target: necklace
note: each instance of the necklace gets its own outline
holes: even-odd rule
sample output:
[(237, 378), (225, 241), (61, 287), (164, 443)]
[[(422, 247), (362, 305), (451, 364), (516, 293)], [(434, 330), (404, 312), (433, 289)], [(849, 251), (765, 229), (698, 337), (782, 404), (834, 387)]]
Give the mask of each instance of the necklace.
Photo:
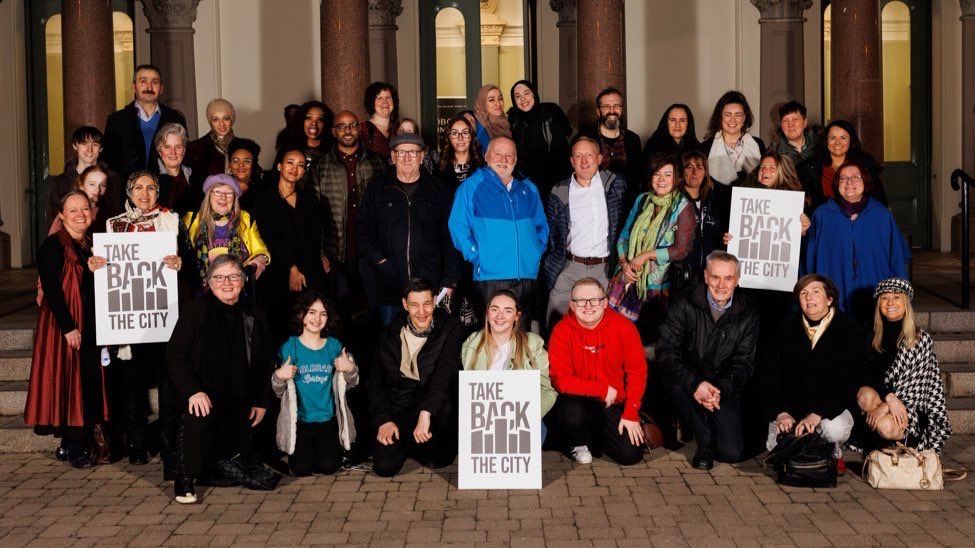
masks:
[(287, 195), (283, 194), (281, 188), (280, 183), (279, 185), (279, 195), (280, 195), (282, 199), (287, 200), (296, 194), (297, 190), (297, 186), (292, 186), (291, 192)]

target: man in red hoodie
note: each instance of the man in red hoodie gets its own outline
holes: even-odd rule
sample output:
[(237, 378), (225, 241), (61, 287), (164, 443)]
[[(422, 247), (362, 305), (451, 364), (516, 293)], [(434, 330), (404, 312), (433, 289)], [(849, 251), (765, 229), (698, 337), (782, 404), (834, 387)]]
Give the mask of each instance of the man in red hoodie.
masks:
[(555, 327), (549, 341), (550, 376), (554, 387), (559, 394), (552, 415), (572, 457), (579, 463), (591, 463), (590, 446), (598, 448), (617, 463), (624, 465), (636, 464), (643, 459), (643, 435), (638, 415), (647, 380), (647, 366), (640, 337), (633, 323), (607, 307), (608, 303), (603, 286), (595, 278), (582, 278), (572, 286), (568, 313)]

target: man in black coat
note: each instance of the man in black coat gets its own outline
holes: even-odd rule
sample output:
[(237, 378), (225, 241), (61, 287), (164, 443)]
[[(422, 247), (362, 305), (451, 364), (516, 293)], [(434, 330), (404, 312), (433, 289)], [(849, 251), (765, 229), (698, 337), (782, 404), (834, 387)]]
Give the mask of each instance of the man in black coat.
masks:
[(389, 477), (399, 473), (408, 455), (432, 469), (450, 465), (456, 455), (456, 436), (457, 428), (455, 403), (458, 373), (461, 368), (460, 353), (465, 334), (460, 323), (435, 306), (432, 286), (421, 279), (410, 279), (403, 292), (402, 305), (408, 314), (399, 316), (382, 331), (368, 385), (373, 428), (377, 431), (373, 447), (373, 471), (380, 476)]
[(375, 292), (383, 325), (388, 325), (401, 310), (402, 287), (411, 278), (421, 278), (431, 283), (435, 290), (445, 289), (447, 294), (452, 293), (458, 282), (461, 272), (462, 259), (452, 242), (448, 226), (448, 222), (454, 193), (438, 180), (421, 169), (425, 146), (421, 136), (414, 134), (401, 134), (391, 140), (391, 156), (395, 169), (378, 176), (368, 184), (363, 197), (361, 210), (357, 217), (357, 239), (360, 256), (375, 272)]
[(595, 131), (588, 132), (599, 142), (602, 159), (598, 169), (613, 171), (627, 182), (627, 191), (624, 197), (623, 211), (627, 213), (632, 206), (638, 194), (644, 190), (644, 185), (648, 177), (642, 151), (641, 139), (637, 134), (626, 128), (624, 114), (625, 105), (622, 92), (614, 88), (606, 88), (596, 96), (596, 106), (598, 113), (598, 120)]
[(151, 145), (158, 129), (168, 123), (176, 123), (186, 128), (186, 120), (182, 113), (159, 102), (159, 98), (163, 91), (162, 77), (159, 69), (152, 65), (139, 65), (135, 70), (133, 81), (135, 100), (120, 110), (109, 115), (105, 126), (103, 146), (103, 159), (111, 168), (125, 179), (133, 172), (141, 170), (157, 171), (158, 154)]
[(699, 286), (693, 293), (678, 299), (672, 304), (658, 344), (661, 366), (671, 384), (670, 391), (683, 423), (692, 427), (699, 446), (691, 464), (697, 469), (711, 469), (715, 459), (725, 462), (738, 462), (745, 452), (741, 412), (741, 390), (753, 372), (756, 345), (758, 337), (758, 316), (745, 295), (735, 290), (740, 276), (738, 259), (734, 255), (721, 251), (715, 251), (708, 255), (705, 272), (705, 286)]

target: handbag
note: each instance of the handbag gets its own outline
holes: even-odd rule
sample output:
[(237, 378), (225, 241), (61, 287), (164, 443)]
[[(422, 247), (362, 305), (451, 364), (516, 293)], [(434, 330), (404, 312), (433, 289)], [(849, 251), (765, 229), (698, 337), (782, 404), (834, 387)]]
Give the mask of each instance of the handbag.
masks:
[(772, 467), (777, 473), (776, 483), (789, 486), (818, 488), (835, 487), (837, 483), (837, 460), (834, 453), (835, 444), (825, 440), (817, 433), (811, 433), (796, 437), (792, 432), (778, 435), (776, 446), (764, 460), (765, 467)]
[(102, 465), (109, 464), (113, 462), (111, 449), (108, 438), (105, 434), (105, 429), (102, 424), (95, 424), (92, 430), (91, 449), (91, 461), (97, 465)]
[(863, 474), (867, 482), (873, 487), (879, 489), (923, 490), (943, 490), (946, 476), (950, 475), (948, 481), (957, 481), (967, 477), (967, 470), (943, 469), (940, 458), (934, 449), (919, 451), (898, 441), (895, 446), (873, 451), (868, 455), (863, 468)]
[(607, 289), (608, 306), (631, 321), (636, 321), (639, 317), (643, 304), (637, 293), (637, 288), (636, 284), (626, 280), (622, 269), (610, 280)]
[(672, 295), (678, 294), (692, 285), (695, 274), (688, 260), (671, 261), (667, 267), (666, 278), (669, 283), (669, 290)]

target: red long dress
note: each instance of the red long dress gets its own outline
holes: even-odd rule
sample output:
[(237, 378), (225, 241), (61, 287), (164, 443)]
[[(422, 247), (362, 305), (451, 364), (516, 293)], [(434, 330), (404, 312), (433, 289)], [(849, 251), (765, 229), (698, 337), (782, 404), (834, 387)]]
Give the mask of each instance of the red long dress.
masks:
[[(97, 350), (94, 344), (94, 325), (91, 321), (93, 314), (85, 308), (94, 304), (84, 302), (83, 293), (85, 270), (83, 259), (70, 235), (63, 228), (45, 240), (38, 257), (39, 268), (45, 268), (40, 255), (63, 249), (63, 266), (60, 273), (60, 289), (48, 287), (41, 305), (34, 337), (34, 347), (28, 391), (24, 414), (25, 424), (37, 427), (80, 427), (109, 419), (103, 369), (97, 364)], [(82, 346), (80, 350), (70, 348), (64, 335), (75, 327), (82, 333)], [(40, 272), (42, 280), (51, 273)]]

